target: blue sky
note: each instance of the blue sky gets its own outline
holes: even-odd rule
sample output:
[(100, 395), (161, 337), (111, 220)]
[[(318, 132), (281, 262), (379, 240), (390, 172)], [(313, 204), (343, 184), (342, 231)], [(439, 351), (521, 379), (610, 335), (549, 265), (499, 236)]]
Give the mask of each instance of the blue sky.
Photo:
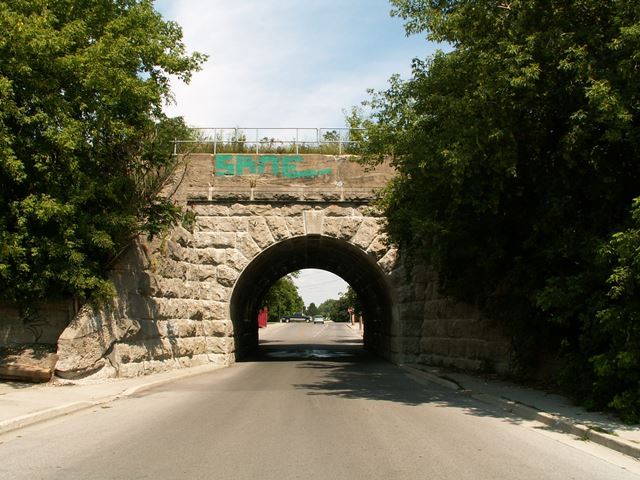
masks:
[[(397, 73), (404, 77), (409, 77), (411, 61), (414, 57), (424, 58), (435, 52), (436, 46), (417, 36), (406, 37), (401, 19), (390, 17), (391, 5), (386, 0), (156, 0), (156, 7), (166, 19), (173, 20), (181, 25), (185, 43), (189, 51), (198, 51), (209, 55), (209, 60), (188, 85), (174, 81), (173, 87), (176, 103), (165, 108), (168, 115), (183, 116), (189, 125), (196, 127), (331, 128), (344, 126), (344, 111), (368, 98), (367, 89), (384, 89), (390, 76)], [(338, 277), (320, 270), (304, 270), (296, 282), (306, 304), (313, 302), (317, 305), (328, 298), (337, 298), (339, 292), (346, 292), (346, 284)]]
[(387, 0), (162, 0), (156, 2), (156, 7), (166, 19), (174, 20), (182, 26), (185, 42), (189, 51), (200, 51), (210, 56), (201, 72), (195, 74), (190, 85), (175, 82), (173, 86), (177, 104), (167, 107), (167, 114), (184, 116), (190, 125), (200, 127), (339, 127), (344, 125), (343, 111), (367, 98), (367, 88), (383, 89), (394, 72), (408, 77), (412, 58), (429, 56), (436, 48), (418, 36), (406, 37), (401, 19), (389, 17), (391, 7)]

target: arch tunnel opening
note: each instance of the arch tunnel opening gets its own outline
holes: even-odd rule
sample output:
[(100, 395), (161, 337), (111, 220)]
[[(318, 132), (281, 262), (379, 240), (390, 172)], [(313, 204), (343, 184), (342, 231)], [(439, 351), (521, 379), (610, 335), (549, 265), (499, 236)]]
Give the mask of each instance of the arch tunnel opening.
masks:
[(340, 277), (353, 288), (361, 302), (364, 325), (364, 349), (385, 357), (389, 357), (390, 347), (390, 331), (392, 316), (392, 303), (387, 280), (373, 257), (346, 241), (320, 235), (307, 235), (286, 240), (271, 246), (256, 257), (244, 270), (236, 282), (231, 299), (230, 310), (234, 333), (236, 360), (240, 360), (257, 351), (259, 342), (257, 318), (263, 300), (272, 284), (282, 277), (294, 271), (310, 268), (328, 271)]

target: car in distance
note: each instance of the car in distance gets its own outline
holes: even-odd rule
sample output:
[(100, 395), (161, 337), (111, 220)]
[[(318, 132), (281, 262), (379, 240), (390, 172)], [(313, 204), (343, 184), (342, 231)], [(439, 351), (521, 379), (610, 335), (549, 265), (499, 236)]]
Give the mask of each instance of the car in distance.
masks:
[(308, 316), (300, 312), (296, 312), (291, 315), (283, 317), (283, 321), (286, 323), (291, 322), (310, 322), (311, 318)]
[(324, 317), (321, 315), (315, 315), (313, 318), (313, 323), (324, 323), (325, 321)]

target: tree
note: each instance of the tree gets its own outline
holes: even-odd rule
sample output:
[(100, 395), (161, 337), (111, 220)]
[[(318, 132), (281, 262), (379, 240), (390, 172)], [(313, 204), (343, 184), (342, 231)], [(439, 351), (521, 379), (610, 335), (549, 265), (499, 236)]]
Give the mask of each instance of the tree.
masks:
[(349, 285), (346, 292), (340, 293), (339, 298), (331, 305), (330, 316), (334, 321), (343, 322), (351, 321), (350, 320), (349, 308), (353, 308), (355, 313), (358, 314), (362, 314), (362, 308), (356, 293)]
[(518, 0), (507, 2), (392, 0), (395, 15), (405, 18), (407, 33), (426, 33), (427, 39), (447, 43), (453, 49), (424, 60), (414, 59), (411, 79), (391, 78), (388, 90), (371, 95), (371, 116), (360, 121), (369, 130), (361, 146), (366, 162), (375, 163), (390, 154), (399, 174), (382, 195), (379, 203), (387, 216), (389, 236), (401, 246), (405, 258), (421, 258), (438, 268), (442, 292), (478, 304), (488, 314), (502, 319), (512, 337), (521, 375), (536, 371), (538, 359), (554, 359), (564, 364), (557, 381), (595, 406), (613, 405), (613, 397), (631, 391), (637, 406), (640, 402), (637, 384), (610, 383), (609, 390), (592, 388), (604, 372), (598, 369), (598, 357), (613, 346), (602, 318), (612, 300), (607, 283), (612, 268), (598, 255), (614, 230), (623, 231), (629, 219), (628, 206), (640, 192), (640, 84), (637, 73), (640, 50), (640, 4), (623, 0), (550, 1)]
[(276, 281), (270, 288), (263, 302), (268, 307), (269, 321), (273, 322), (278, 321), (283, 316), (302, 311), (304, 304), (303, 300), (299, 294), (297, 287), (293, 281), (294, 275), (288, 275)]
[(333, 306), (337, 301), (338, 300), (332, 299), (328, 299), (324, 301), (318, 306), (318, 314), (319, 314), (327, 318), (331, 318), (331, 314)]
[(107, 0), (98, 2), (29, 0), (0, 1), (0, 149), (0, 296), (0, 300), (17, 304), (26, 315), (39, 301), (58, 296), (84, 297), (113, 291), (106, 277), (109, 264), (137, 234), (144, 232), (152, 236), (177, 220), (181, 211), (168, 200), (157, 198), (158, 190), (174, 165), (170, 141), (176, 135), (186, 135), (186, 127), (181, 119), (168, 119), (162, 112), (163, 103), (172, 100), (169, 85), (170, 75), (187, 82), (205, 59), (200, 53), (186, 54), (179, 25), (162, 19), (149, 0)]
[(317, 306), (316, 306), (314, 302), (311, 302), (309, 306), (307, 308), (307, 312), (306, 310), (307, 315), (312, 316), (312, 317), (318, 314), (319, 311)]
[(596, 316), (599, 328), (598, 333), (607, 347), (591, 358), (596, 374), (594, 385), (598, 396), (607, 396), (614, 392), (611, 404), (622, 413), (624, 418), (635, 422), (640, 416), (640, 404), (638, 388), (640, 384), (640, 197), (636, 197), (633, 202), (631, 213), (632, 220), (627, 228), (612, 235), (602, 251), (603, 259), (608, 262), (610, 275), (606, 282), (610, 288), (607, 294), (609, 300)]

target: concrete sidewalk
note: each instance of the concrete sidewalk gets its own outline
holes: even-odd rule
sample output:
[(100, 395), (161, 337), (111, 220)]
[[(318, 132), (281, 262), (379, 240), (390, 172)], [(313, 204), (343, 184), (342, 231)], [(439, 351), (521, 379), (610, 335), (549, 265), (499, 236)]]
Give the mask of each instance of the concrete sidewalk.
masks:
[[(601, 413), (589, 412), (573, 405), (566, 399), (560, 396), (497, 380), (451, 372), (431, 367), (403, 365), (403, 369), (412, 378), (420, 383), (433, 382), (472, 397), (481, 402), (495, 406), (522, 418), (541, 422), (554, 429), (591, 441), (636, 458), (640, 458), (640, 427), (623, 424), (612, 417)], [(148, 376), (122, 379), (106, 379), (74, 384), (30, 384), (15, 382), (0, 383), (0, 435), (23, 427), (130, 396), (149, 388), (179, 379), (211, 372), (224, 367), (217, 365), (205, 365), (196, 367), (180, 369)]]
[(201, 366), (179, 369), (147, 376), (131, 378), (94, 380), (73, 384), (69, 382), (63, 383), (33, 384), (18, 382), (0, 382), (0, 435), (21, 428), (43, 421), (130, 396), (149, 388), (183, 378), (210, 372), (225, 367), (220, 365), (209, 364)]
[(588, 412), (583, 408), (572, 404), (567, 398), (504, 381), (448, 371), (439, 368), (415, 365), (402, 366), (413, 379), (430, 381), (460, 392), (486, 404), (490, 404), (524, 419), (538, 421), (555, 430), (574, 435), (584, 440), (589, 440), (640, 460), (640, 425), (626, 425), (611, 415), (598, 412)]

